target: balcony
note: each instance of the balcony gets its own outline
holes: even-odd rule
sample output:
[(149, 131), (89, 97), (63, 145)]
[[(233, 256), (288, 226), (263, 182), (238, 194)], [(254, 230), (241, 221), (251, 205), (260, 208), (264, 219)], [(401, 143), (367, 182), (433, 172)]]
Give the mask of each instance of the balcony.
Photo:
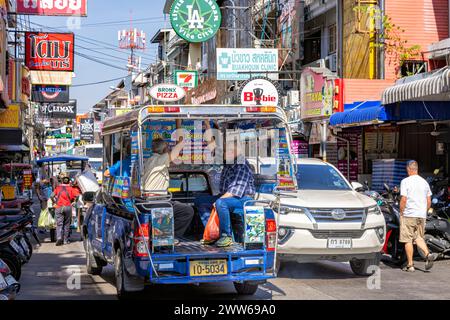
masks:
[(325, 13), (334, 8), (336, 8), (336, 1), (334, 0), (305, 0), (305, 21), (308, 21), (313, 19)]

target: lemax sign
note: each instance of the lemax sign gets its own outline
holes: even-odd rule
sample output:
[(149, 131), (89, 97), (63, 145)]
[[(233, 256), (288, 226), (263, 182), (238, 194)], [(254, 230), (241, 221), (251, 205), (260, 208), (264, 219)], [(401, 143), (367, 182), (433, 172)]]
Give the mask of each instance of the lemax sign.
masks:
[(190, 88), (188, 89), (196, 88), (198, 85), (198, 72), (196, 71), (190, 71), (176, 70), (174, 73), (174, 80), (175, 84), (183, 88)]
[(335, 78), (331, 73), (323, 73), (313, 68), (305, 68), (301, 76), (301, 119), (322, 118), (327, 118), (331, 116), (333, 112), (334, 96)]
[(25, 65), (31, 70), (56, 71), (74, 71), (74, 33), (49, 33), (27, 32), (25, 35)]
[(87, 0), (17, 0), (17, 14), (28, 15), (55, 16), (87, 16)]
[[(253, 77), (258, 77), (265, 76), (267, 72), (278, 71), (278, 49), (245, 49), (223, 48), (217, 48), (217, 80), (231, 80), (236, 81), (243, 80), (247, 80)], [(266, 75), (271, 79), (278, 80), (278, 73), (270, 73)]]
[(245, 106), (277, 106), (279, 103), (280, 91), (277, 85), (276, 85), (271, 81), (267, 78), (258, 78), (247, 81), (243, 86), (240, 93), (241, 99), (241, 104)]
[(221, 23), (221, 14), (220, 9), (215, 0), (175, 0), (172, 5), (170, 12), (170, 18), (171, 24), (175, 32), (182, 38), (189, 42), (195, 43), (204, 42), (212, 38), (216, 34), (220, 27)]
[(170, 84), (158, 84), (160, 85), (153, 86), (150, 90), (150, 95), (155, 99), (162, 102), (173, 102), (181, 100), (185, 95), (185, 91), (180, 87), (176, 85)]

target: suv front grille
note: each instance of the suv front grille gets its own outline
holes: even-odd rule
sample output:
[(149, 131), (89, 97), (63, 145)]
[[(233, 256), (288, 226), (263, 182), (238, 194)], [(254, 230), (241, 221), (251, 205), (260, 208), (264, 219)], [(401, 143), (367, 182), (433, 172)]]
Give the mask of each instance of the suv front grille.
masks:
[(339, 238), (343, 238), (360, 239), (363, 235), (365, 231), (366, 230), (309, 230), (313, 237), (317, 239)]
[(345, 212), (345, 218), (341, 220), (334, 219), (331, 213), (334, 209), (310, 209), (309, 211), (314, 219), (317, 223), (324, 223), (347, 222), (351, 222), (362, 223), (365, 215), (365, 209), (343, 209)]

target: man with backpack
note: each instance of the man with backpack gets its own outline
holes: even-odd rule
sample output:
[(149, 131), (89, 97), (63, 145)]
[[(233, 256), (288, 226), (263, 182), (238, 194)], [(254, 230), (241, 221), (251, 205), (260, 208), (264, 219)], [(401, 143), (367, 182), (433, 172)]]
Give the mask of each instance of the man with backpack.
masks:
[(70, 185), (70, 179), (67, 175), (63, 174), (61, 176), (61, 184), (57, 187), (52, 195), (52, 199), (55, 205), (55, 210), (56, 226), (57, 239), (56, 246), (59, 246), (69, 244), (69, 237), (72, 213), (72, 204), (75, 200), (80, 194), (79, 190)]

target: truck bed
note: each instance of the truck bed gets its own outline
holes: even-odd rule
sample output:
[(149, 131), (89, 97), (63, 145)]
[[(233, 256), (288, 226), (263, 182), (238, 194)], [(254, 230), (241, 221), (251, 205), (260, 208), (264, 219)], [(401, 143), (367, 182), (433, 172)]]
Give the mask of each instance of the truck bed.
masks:
[(179, 239), (180, 243), (175, 247), (175, 253), (184, 254), (196, 254), (201, 253), (205, 254), (232, 253), (244, 251), (242, 244), (236, 243), (229, 247), (224, 248), (220, 248), (215, 245), (202, 245), (199, 241), (195, 241), (187, 239)]

